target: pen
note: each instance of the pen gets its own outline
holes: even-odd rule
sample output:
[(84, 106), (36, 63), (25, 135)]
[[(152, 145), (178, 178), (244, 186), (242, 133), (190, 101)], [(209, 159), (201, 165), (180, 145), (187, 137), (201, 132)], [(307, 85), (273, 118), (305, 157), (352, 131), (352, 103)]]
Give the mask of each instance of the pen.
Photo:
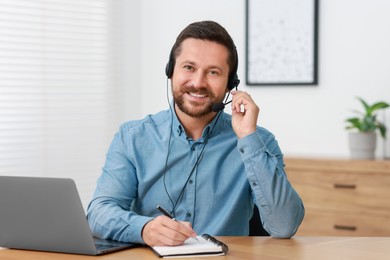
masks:
[(157, 208), (162, 214), (172, 219), (172, 220), (176, 220), (174, 217), (163, 208), (159, 205), (158, 204)]
[[(162, 207), (159, 205), (158, 204), (157, 208), (162, 214), (166, 216), (175, 221), (177, 220), (168, 212)], [(197, 241), (199, 241), (198, 238), (194, 237), (191, 237)]]

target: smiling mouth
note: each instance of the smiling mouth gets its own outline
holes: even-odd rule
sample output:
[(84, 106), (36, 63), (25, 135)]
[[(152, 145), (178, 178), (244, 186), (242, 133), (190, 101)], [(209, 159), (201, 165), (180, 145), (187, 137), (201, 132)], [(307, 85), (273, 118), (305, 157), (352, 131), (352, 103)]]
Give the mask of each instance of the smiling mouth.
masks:
[(208, 96), (204, 94), (198, 94), (189, 92), (189, 94), (191, 97), (198, 98), (204, 98)]

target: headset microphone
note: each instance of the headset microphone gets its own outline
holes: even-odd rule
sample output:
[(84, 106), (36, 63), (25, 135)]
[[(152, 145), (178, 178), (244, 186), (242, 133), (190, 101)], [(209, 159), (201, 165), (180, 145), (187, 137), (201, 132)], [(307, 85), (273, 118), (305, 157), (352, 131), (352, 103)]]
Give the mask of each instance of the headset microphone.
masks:
[(222, 102), (213, 104), (211, 109), (212, 109), (213, 112), (218, 112), (224, 109), (226, 107), (224, 106), (232, 102), (232, 99), (231, 101), (224, 103)]

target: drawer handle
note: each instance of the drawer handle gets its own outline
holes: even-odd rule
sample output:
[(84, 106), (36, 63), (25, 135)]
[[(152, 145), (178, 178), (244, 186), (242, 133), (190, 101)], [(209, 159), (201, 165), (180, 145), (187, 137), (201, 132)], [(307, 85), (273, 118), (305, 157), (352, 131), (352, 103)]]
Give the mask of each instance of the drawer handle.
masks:
[(356, 189), (356, 185), (354, 184), (336, 184), (338, 183), (334, 184), (334, 188), (347, 189)]
[(358, 229), (354, 226), (350, 226), (338, 225), (334, 225), (334, 228), (340, 230), (352, 231), (356, 231)]

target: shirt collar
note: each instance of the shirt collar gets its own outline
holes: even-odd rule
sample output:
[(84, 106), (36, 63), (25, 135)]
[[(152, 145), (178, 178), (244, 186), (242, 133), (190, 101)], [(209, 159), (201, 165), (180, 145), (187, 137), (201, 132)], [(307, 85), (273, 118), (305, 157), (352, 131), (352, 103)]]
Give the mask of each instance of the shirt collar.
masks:
[[(225, 114), (222, 110), (219, 117), (218, 114), (219, 116), (218, 112), (216, 115), (210, 123), (203, 129), (202, 138), (204, 138), (209, 135), (211, 136), (209, 137), (216, 135), (219, 131), (221, 127), (224, 116), (225, 118)], [(175, 135), (180, 136), (184, 135), (186, 138), (184, 127), (179, 120), (175, 112), (173, 110), (171, 114), (173, 117), (172, 129)]]

